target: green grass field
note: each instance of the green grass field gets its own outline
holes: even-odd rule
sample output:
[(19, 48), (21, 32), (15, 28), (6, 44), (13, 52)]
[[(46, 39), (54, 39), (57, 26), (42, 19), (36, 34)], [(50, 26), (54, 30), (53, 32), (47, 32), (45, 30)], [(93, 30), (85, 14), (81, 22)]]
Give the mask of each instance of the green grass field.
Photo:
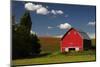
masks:
[[(70, 62), (76, 62), (91, 61), (95, 61), (96, 59), (95, 53), (96, 55), (95, 50), (91, 50), (79, 52), (74, 52), (62, 54), (60, 51), (60, 42), (59, 44), (60, 40), (59, 38), (54, 38), (44, 37), (46, 38), (42, 37), (38, 39), (40, 39), (41, 46), (42, 46), (41, 50), (42, 50), (41, 54), (45, 53), (49, 53), (50, 54), (46, 55), (34, 58), (20, 59), (14, 60), (12, 61), (12, 65), (29, 65), (33, 64), (31, 65), (38, 64), (42, 64), (57, 63), (64, 63), (67, 62), (65, 63)], [(94, 42), (96, 41), (94, 40), (92, 40), (93, 44), (96, 44)]]
[(55, 52), (55, 53), (45, 56), (34, 58), (27, 59), (23, 59), (13, 60), (12, 64), (15, 65), (30, 65), (39, 64), (43, 64), (56, 63), (63, 63), (67, 62), (65, 63), (70, 62), (77, 62), (90, 61), (95, 61), (96, 57), (95, 56), (95, 52), (93, 53), (90, 51), (84, 51), (86, 52), (81, 53), (83, 52), (76, 52), (78, 53), (74, 52), (76, 53), (63, 54)]

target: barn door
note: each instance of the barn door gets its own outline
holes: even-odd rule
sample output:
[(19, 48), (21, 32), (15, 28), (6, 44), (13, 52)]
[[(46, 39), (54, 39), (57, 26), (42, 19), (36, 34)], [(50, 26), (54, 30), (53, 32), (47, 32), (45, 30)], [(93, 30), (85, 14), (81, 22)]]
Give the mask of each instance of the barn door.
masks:
[(69, 52), (74, 52), (75, 50), (75, 48), (69, 48)]

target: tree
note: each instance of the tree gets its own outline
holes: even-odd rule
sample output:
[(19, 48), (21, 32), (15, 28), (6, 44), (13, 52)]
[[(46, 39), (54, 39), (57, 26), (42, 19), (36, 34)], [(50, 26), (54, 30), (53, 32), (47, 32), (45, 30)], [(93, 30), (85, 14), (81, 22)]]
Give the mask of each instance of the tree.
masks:
[(39, 42), (39, 40), (37, 36), (35, 35), (37, 34), (31, 34), (31, 38), (32, 42), (31, 40), (33, 46), (32, 49), (33, 49), (32, 54), (34, 55), (39, 54), (41, 50), (40, 51), (41, 46)]
[(28, 11), (26, 11), (22, 17), (20, 21), (20, 23), (16, 30), (17, 31), (13, 31), (13, 44), (12, 42), (13, 46), (12, 49), (13, 47), (13, 54), (16, 58), (16, 56), (19, 57), (26, 57), (32, 55), (36, 55), (40, 53), (40, 46), (41, 48), (38, 37), (37, 36), (30, 33), (31, 28), (32, 24), (30, 15)]

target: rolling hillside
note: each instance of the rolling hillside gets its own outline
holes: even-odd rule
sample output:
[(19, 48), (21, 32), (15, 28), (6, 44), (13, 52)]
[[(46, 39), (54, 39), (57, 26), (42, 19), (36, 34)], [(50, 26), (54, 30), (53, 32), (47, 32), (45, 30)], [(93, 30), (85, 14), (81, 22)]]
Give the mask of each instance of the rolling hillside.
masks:
[[(41, 45), (42, 49), (41, 47), (42, 51), (43, 52), (51, 52), (60, 51), (60, 38), (50, 37), (39, 37), (39, 38)], [(91, 39), (93, 47), (94, 45), (95, 47), (96, 39)]]
[[(42, 51), (43, 52), (53, 52), (60, 51), (60, 38), (50, 37), (39, 37), (39, 38), (41, 45), (42, 49), (41, 47)], [(91, 39), (93, 47), (94, 46), (95, 46), (96, 39)]]
[(60, 47), (60, 38), (48, 37), (39, 37), (40, 42), (42, 47), (42, 51), (45, 52), (50, 52), (59, 51)]
[[(27, 59), (29, 58), (23, 59), (13, 60), (12, 64), (15, 65), (29, 65), (33, 64), (31, 65), (38, 64), (42, 64), (55, 63), (59, 63), (72, 62), (76, 62), (91, 61), (95, 61), (96, 59), (95, 52), (96, 51), (92, 50), (81, 52), (73, 52), (75, 53), (71, 52), (73, 53), (62, 54), (58, 51), (60, 51), (60, 38), (48, 37), (39, 37), (42, 48), (41, 47), (42, 51), (42, 52), (46, 53), (50, 53), (50, 54), (45, 55), (38, 58), (31, 58)], [(92, 39), (92, 43), (95, 44), (95, 39)]]

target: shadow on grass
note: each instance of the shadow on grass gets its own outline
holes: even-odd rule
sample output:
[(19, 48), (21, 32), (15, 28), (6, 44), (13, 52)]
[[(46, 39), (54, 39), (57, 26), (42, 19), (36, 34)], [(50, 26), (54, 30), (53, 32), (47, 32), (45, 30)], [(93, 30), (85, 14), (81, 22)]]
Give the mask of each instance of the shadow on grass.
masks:
[(46, 56), (51, 55), (51, 53), (41, 53), (41, 54), (28, 56), (21, 56), (14, 58), (13, 59), (13, 60), (24, 59), (29, 59), (34, 58), (38, 58)]

